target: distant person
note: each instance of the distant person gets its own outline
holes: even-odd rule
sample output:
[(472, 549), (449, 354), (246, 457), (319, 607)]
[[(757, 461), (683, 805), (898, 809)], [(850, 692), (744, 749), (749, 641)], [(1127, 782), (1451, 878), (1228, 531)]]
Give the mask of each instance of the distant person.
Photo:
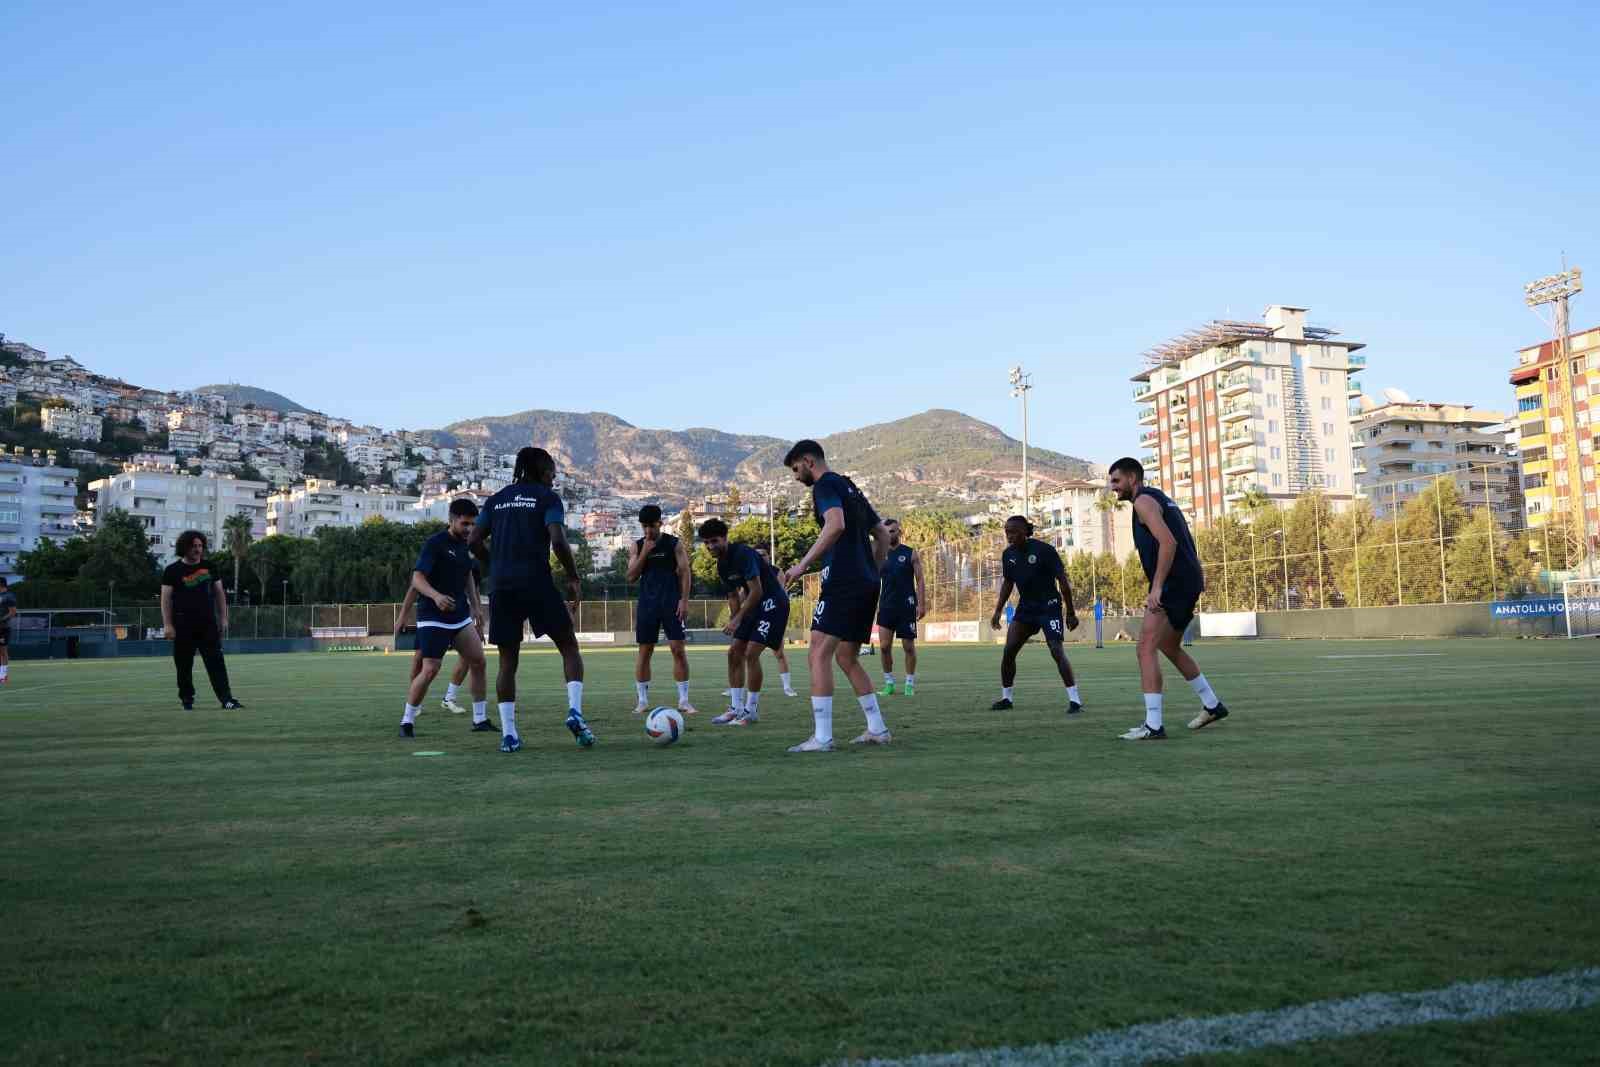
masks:
[(920, 554), (910, 546), (901, 543), (901, 526), (896, 518), (882, 520), (889, 537), (889, 546), (882, 570), (877, 622), (879, 646), (884, 674), (884, 685), (881, 695), (894, 695), (895, 689), (893, 646), (896, 638), (900, 639), (906, 659), (905, 696), (913, 696), (917, 666), (917, 624), (927, 613), (925, 584)]
[(7, 580), (0, 575), (0, 684), (7, 684), (9, 676), (9, 647), (14, 621), (18, 614), (16, 596), (10, 592)]
[(888, 745), (892, 739), (868, 675), (859, 660), (861, 646), (870, 641), (879, 595), (879, 573), (888, 550), (889, 536), (864, 494), (851, 480), (829, 470), (822, 447), (814, 440), (802, 440), (792, 447), (783, 460), (801, 484), (811, 488), (815, 517), (822, 532), (803, 558), (782, 575), (784, 583), (799, 580), (817, 560), (823, 561), (821, 592), (813, 613), (808, 657), (814, 722), (813, 736), (788, 750), (797, 753), (832, 751), (833, 666), (836, 661), (853, 688), (866, 719), (866, 730), (850, 743)]
[(1137, 460), (1126, 456), (1110, 466), (1108, 485), (1119, 500), (1133, 503), (1132, 527), (1135, 544), (1150, 585), (1137, 648), (1145, 706), (1145, 721), (1121, 735), (1123, 739), (1139, 741), (1166, 739), (1163, 721), (1163, 682), (1158, 653), (1166, 655), (1201, 699), (1202, 710), (1187, 726), (1197, 731), (1228, 716), (1229, 711), (1218, 698), (1193, 658), (1182, 649), (1182, 637), (1194, 617), (1199, 597), (1204, 591), (1204, 575), (1187, 522), (1179, 507), (1161, 491), (1144, 485), (1144, 469)]
[(163, 570), (160, 599), (165, 638), (172, 641), (180, 700), (185, 710), (192, 710), (195, 693), (192, 668), (196, 651), (201, 655), (213, 691), (223, 709), (238, 710), (244, 707), (232, 694), (221, 645), (228, 628), (228, 608), (224, 589), (204, 557), (207, 547), (206, 536), (199, 531), (189, 530), (180, 534), (175, 545), (180, 558)]
[(764, 680), (760, 657), (763, 650), (781, 648), (788, 622), (790, 602), (781, 580), (768, 562), (749, 545), (729, 542), (727, 523), (712, 517), (701, 524), (697, 534), (717, 562), (718, 577), (729, 599), (730, 617), (722, 631), (733, 639), (728, 652), (729, 709), (712, 720), (713, 725), (750, 726), (759, 721), (759, 702)]
[(651, 659), (663, 629), (667, 637), (677, 691), (677, 709), (686, 715), (697, 713), (689, 698), (689, 664), (687, 659), (685, 626), (692, 575), (688, 550), (678, 537), (663, 531), (661, 508), (652, 504), (641, 508), (638, 516), (644, 537), (635, 541), (629, 552), (627, 581), (640, 583), (639, 596), (636, 612), (636, 636), (637, 650), (635, 672), (637, 696), (636, 715), (650, 710), (649, 687), (652, 677)]
[(471, 499), (456, 499), (449, 506), (449, 526), (427, 539), (412, 572), (412, 588), (421, 595), (417, 605), (417, 647), (423, 666), (410, 680), (400, 731), (401, 738), (414, 738), (414, 723), (431, 682), (439, 672), (444, 654), (453, 647), (470, 674), (475, 722), (487, 722), (485, 660), (481, 636), (483, 612), (474, 575), (475, 566), (467, 542), (476, 523), (478, 507)]
[[(469, 676), (469, 663), (458, 651), (453, 672), (441, 702), (442, 709), (455, 714), (464, 714), (467, 710), (458, 703), (456, 698)], [(418, 596), (414, 585), (409, 584), (395, 621), (395, 638), (399, 638), (402, 628)], [(474, 718), (471, 728), (472, 732), (488, 732), (498, 729), (487, 717), (486, 704), (482, 717), (478, 717), (478, 706), (474, 703)], [(414, 652), (410, 667), (410, 678), (415, 679), (422, 669), (423, 663), (422, 649), (419, 643)], [(474, 558), (472, 569), (473, 580), (481, 591), (482, 585), (480, 567)], [(481, 619), (477, 625), (480, 642), (487, 639)]]
[(1083, 707), (1075, 676), (1064, 648), (1065, 630), (1077, 629), (1078, 621), (1072, 603), (1072, 593), (1065, 567), (1055, 548), (1043, 541), (1032, 538), (1033, 526), (1025, 516), (1013, 516), (1004, 523), (1008, 547), (1002, 553), (1002, 581), (990, 626), (997, 629), (1014, 588), (1020, 591), (1018, 603), (1006, 630), (1006, 639), (1001, 661), (1001, 698), (990, 706), (992, 711), (1012, 709), (1017, 655), (1035, 634), (1041, 633), (1067, 692), (1067, 715), (1081, 714)]
[[(780, 642), (778, 646), (773, 649), (774, 656), (780, 668), (780, 678), (782, 690), (786, 697), (792, 698), (798, 695), (792, 685), (792, 677), (783, 642)], [(756, 551), (769, 565), (773, 565), (770, 553), (766, 546), (757, 546)]]
[[(536, 637), (548, 635), (562, 657), (568, 708), (566, 725), (580, 747), (590, 747), (597, 741), (582, 713), (583, 665), (574, 630), (574, 615), (581, 587), (577, 566), (564, 529), (564, 504), (554, 491), (555, 461), (545, 449), (525, 446), (516, 455), (512, 484), (493, 494), (483, 507), (484, 521), (475, 524), (468, 543), (479, 560), (488, 565), (493, 591), (490, 606), (490, 641), (498, 648), (499, 660), (496, 689), (503, 736), (500, 751), (510, 753), (522, 748), (516, 722), (516, 678), (525, 623)], [(550, 557), (553, 552), (565, 570), (572, 607), (565, 603), (554, 585)]]

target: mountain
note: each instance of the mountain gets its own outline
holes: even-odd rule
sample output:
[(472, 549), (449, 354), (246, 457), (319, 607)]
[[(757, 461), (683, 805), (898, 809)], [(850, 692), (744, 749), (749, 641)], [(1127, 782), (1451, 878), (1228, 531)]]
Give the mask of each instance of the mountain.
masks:
[(283, 413), (310, 413), (311, 409), (305, 407), (276, 392), (259, 388), (234, 384), (214, 384), (197, 387), (194, 392), (218, 394), (227, 396), (230, 408), (251, 404), (259, 408), (274, 410)]
[[(432, 433), (440, 444), (482, 446), (505, 454), (532, 442), (550, 450), (562, 467), (587, 484), (627, 494), (647, 493), (674, 507), (721, 491), (731, 483), (751, 491), (768, 482), (788, 480), (780, 462), (791, 441), (756, 435), (740, 435), (699, 428), (680, 431), (642, 429), (610, 414), (533, 410), (510, 415), (463, 420)], [(895, 421), (844, 432), (820, 439), (833, 467), (853, 476), (880, 508), (941, 504), (952, 507), (994, 495), (1002, 482), (1020, 475), (1021, 444), (994, 426), (955, 411), (937, 409)], [(1093, 477), (1100, 469), (1084, 460), (1046, 450), (1030, 449), (1030, 473), (1039, 480)]]

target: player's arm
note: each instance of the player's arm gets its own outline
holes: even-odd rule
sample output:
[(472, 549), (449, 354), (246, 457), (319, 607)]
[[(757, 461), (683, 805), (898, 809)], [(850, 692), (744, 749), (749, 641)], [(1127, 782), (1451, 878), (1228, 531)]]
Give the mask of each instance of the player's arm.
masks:
[(646, 541), (642, 544), (629, 546), (629, 560), (625, 579), (630, 583), (636, 583), (640, 578), (648, 558), (649, 551), (653, 548), (654, 542)]
[(693, 578), (690, 556), (682, 539), (678, 539), (676, 546), (677, 575), (679, 580), (680, 594), (677, 611), (680, 623), (686, 620)]
[(173, 586), (164, 583), (160, 590), (160, 604), (163, 623), (164, 637), (169, 640), (174, 638), (176, 633), (172, 606)]
[(220, 633), (226, 635), (229, 625), (228, 605), (225, 591), (220, 582), (213, 582), (216, 617)]
[(468, 543), (468, 550), (486, 569), (491, 561), (487, 543), (488, 536), (487, 523), (481, 522), (475, 524), (469, 536)]
[(413, 570), (412, 575), (412, 587), (416, 592), (432, 601), (443, 612), (452, 612), (455, 607), (454, 598), (438, 592), (432, 585), (425, 573), (420, 570)]
[(917, 619), (921, 620), (925, 617), (928, 611), (923, 564), (920, 551), (913, 550), (912, 561), (917, 602)]
[(408, 584), (407, 589), (396, 618), (394, 632), (397, 638), (400, 634), (405, 621), (414, 605), (418, 595), (418, 591), (413, 584)]
[(731, 637), (735, 634), (743, 620), (745, 609), (756, 599), (753, 592), (748, 586), (743, 589), (736, 587), (729, 587), (727, 593), (729, 608), (729, 618), (723, 629), (723, 633)]
[(476, 573), (468, 573), (468, 590), (471, 610), (473, 618), (480, 633), (480, 639), (485, 628), (485, 614), (481, 602)]
[(991, 627), (998, 630), (1005, 605), (1010, 599), (1015, 587), (1013, 580), (1008, 577), (1003, 578), (991, 620)]
[(1064, 607), (1064, 622), (1069, 630), (1077, 629), (1078, 621), (1074, 606), (1072, 588), (1064, 564), (1057, 555), (1056, 563), (1057, 571), (1056, 578)]
[(1160, 595), (1176, 558), (1176, 539), (1164, 520), (1161, 505), (1151, 496), (1143, 495), (1136, 498), (1134, 508), (1137, 516), (1158, 543), (1157, 559), (1146, 604), (1146, 611), (1161, 611)]
[(845, 533), (845, 516), (842, 506), (835, 506), (827, 509), (823, 516), (823, 525), (817, 540), (799, 561), (782, 575), (785, 582), (792, 582), (807, 573), (816, 560), (824, 557)]
[(874, 569), (880, 573), (886, 560), (890, 545), (890, 537), (886, 526), (880, 520), (873, 527), (869, 533), (873, 546)]
[(581, 591), (581, 580), (573, 553), (567, 538), (563, 522), (552, 522), (547, 525), (551, 548), (568, 576), (568, 584), (572, 603), (576, 604), (579, 599)]

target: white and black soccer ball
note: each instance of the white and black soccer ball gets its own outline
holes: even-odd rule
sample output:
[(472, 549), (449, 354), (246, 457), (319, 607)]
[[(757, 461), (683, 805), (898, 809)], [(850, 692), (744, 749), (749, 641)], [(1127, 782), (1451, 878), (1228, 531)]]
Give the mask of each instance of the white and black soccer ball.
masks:
[(652, 709), (645, 717), (645, 732), (659, 745), (664, 746), (672, 744), (679, 740), (684, 730), (684, 720), (682, 715), (677, 709), (663, 706)]

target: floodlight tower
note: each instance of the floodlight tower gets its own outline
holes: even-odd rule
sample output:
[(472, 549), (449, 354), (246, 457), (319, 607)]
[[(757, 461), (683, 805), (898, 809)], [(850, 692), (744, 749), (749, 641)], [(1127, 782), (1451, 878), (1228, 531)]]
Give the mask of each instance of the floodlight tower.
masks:
[(1031, 505), (1028, 466), (1028, 411), (1027, 394), (1033, 388), (1031, 382), (1032, 373), (1025, 373), (1019, 364), (1012, 367), (1009, 373), (1009, 381), (1012, 387), (1011, 396), (1021, 398), (1022, 420), (1022, 461), (1023, 509), (1024, 516), (1031, 520)]
[(1581, 269), (1573, 268), (1525, 284), (1525, 303), (1536, 311), (1543, 305), (1552, 305), (1554, 341), (1551, 375), (1565, 377), (1566, 387), (1561, 393), (1563, 421), (1569, 437), (1567, 452), (1569, 476), (1569, 488), (1577, 520), (1582, 554), (1586, 564), (1592, 551), (1579, 445), (1579, 428), (1576, 423), (1575, 374), (1571, 365), (1569, 303), (1570, 297), (1582, 291)]

